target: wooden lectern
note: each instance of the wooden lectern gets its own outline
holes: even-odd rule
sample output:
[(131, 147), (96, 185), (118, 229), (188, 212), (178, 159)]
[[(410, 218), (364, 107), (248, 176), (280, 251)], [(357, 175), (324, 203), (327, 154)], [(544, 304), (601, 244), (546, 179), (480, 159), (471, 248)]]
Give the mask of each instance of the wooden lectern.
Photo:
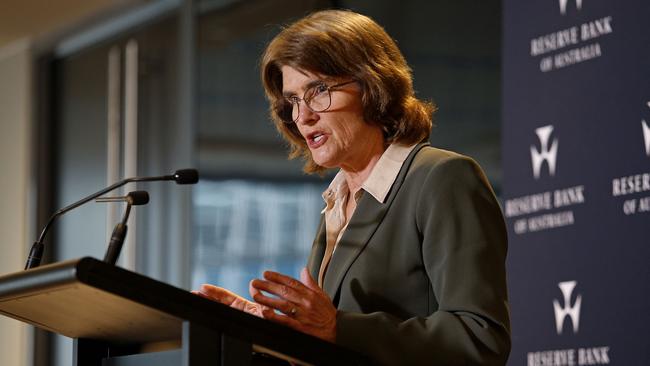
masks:
[(370, 363), (357, 353), (200, 297), (178, 288), (86, 256), (81, 259), (52, 264), (0, 277), (0, 313), (33, 325), (74, 339), (74, 366), (134, 366), (138, 365), (175, 366), (239, 366), (263, 364), (281, 364), (283, 359), (299, 365), (365, 365)]

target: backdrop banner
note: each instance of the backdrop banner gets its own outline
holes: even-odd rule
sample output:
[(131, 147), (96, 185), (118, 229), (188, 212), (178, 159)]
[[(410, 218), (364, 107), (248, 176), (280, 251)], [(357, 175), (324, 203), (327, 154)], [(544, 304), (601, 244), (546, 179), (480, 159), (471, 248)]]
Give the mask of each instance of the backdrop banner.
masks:
[(503, 5), (503, 126), (502, 130), (503, 206), (509, 233), (509, 255), (508, 262), (513, 344), (509, 365), (547, 366), (582, 365), (650, 365), (650, 155), (650, 0), (504, 0)]

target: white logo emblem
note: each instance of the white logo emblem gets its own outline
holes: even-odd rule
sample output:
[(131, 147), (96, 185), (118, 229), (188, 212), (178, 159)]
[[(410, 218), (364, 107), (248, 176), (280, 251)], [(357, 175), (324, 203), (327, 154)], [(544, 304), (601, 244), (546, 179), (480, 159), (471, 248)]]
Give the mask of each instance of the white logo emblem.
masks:
[(578, 332), (581, 301), (581, 295), (577, 295), (576, 300), (573, 306), (570, 306), (571, 295), (577, 283), (576, 281), (559, 282), (558, 285), (564, 297), (564, 307), (561, 307), (557, 300), (553, 300), (554, 311), (556, 323), (556, 330), (558, 335), (562, 334), (564, 320), (568, 316), (570, 317), (573, 327), (573, 332), (576, 333)]
[[(559, 0), (559, 4), (561, 13), (562, 15), (566, 14), (566, 12), (567, 4), (568, 0)], [(575, 0), (576, 6), (577, 9), (580, 10), (582, 5), (582, 0)]]
[[(648, 123), (644, 120), (641, 120), (641, 127), (643, 130), (643, 141), (645, 144), (645, 151), (646, 155), (650, 156), (650, 127), (648, 127)], [(650, 108), (650, 102), (647, 102), (648, 108)]]
[(533, 171), (535, 179), (539, 179), (541, 170), (542, 163), (546, 161), (549, 168), (549, 172), (551, 176), (555, 175), (556, 162), (558, 146), (558, 139), (554, 139), (552, 145), (549, 150), (548, 142), (553, 129), (553, 125), (548, 125), (536, 129), (535, 131), (541, 143), (541, 149), (539, 152), (532, 144), (530, 148), (532, 164), (533, 166)]
[(645, 143), (645, 151), (646, 155), (650, 156), (650, 127), (648, 127), (648, 124), (643, 120), (641, 121), (641, 126), (643, 129), (643, 140)]
[(650, 157), (650, 128), (647, 124), (645, 120), (642, 120), (642, 124), (643, 134), (645, 145), (646, 154)]

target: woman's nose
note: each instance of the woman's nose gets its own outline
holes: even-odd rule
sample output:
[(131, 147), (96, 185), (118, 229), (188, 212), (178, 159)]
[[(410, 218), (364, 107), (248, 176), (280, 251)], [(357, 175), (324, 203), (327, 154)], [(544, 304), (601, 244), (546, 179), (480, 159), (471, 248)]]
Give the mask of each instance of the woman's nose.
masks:
[(300, 105), (298, 109), (299, 114), (297, 119), (296, 122), (297, 123), (309, 124), (315, 122), (318, 118), (318, 113), (314, 112), (308, 107), (304, 101), (300, 101)]

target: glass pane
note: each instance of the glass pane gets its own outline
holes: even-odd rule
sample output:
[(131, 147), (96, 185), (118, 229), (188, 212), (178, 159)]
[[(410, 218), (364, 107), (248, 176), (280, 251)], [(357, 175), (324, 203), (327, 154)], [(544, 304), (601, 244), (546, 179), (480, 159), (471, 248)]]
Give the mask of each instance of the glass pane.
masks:
[(300, 269), (305, 266), (323, 205), (321, 193), (325, 188), (325, 184), (299, 183), (258, 182), (247, 180), (225, 180), (221, 181), (204, 182), (198, 186), (194, 196), (196, 241), (193, 252), (193, 288), (197, 288), (203, 283), (214, 283), (238, 293), (243, 296), (248, 296), (248, 283), (252, 278), (259, 277), (264, 270), (270, 269), (294, 276), (298, 276)]

